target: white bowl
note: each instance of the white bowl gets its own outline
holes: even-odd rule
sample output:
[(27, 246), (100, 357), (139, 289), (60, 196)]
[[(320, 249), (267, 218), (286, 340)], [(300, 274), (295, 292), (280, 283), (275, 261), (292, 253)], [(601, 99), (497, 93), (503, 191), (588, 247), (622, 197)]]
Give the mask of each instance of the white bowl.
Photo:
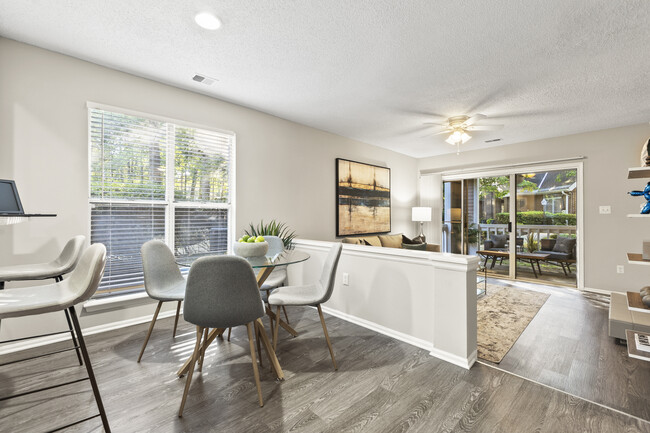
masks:
[(236, 255), (246, 258), (249, 257), (256, 257), (265, 256), (268, 251), (269, 246), (268, 242), (264, 241), (265, 242), (254, 242), (250, 243), (246, 242), (235, 242), (233, 246), (233, 250)]

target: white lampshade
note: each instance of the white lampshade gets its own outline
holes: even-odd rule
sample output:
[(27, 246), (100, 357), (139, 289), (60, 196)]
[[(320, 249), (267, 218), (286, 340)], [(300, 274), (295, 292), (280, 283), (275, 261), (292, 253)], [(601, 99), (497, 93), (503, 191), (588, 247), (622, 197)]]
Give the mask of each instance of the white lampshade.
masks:
[(431, 221), (431, 207), (413, 207), (412, 210), (412, 221), (427, 222)]

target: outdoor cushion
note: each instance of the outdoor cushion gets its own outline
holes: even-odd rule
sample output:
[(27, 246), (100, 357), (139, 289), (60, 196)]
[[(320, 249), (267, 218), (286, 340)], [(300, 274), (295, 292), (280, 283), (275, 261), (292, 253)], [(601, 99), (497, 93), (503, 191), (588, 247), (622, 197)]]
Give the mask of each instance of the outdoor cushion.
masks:
[(379, 239), (381, 243), (381, 246), (385, 247), (396, 248), (401, 248), (402, 244), (402, 234), (397, 234), (395, 235), (382, 235), (378, 236)]
[(576, 239), (569, 238), (565, 237), (558, 237), (552, 251), (561, 253), (572, 254), (574, 247), (576, 243)]
[(402, 243), (402, 248), (412, 250), (416, 250), (427, 251), (427, 245), (426, 243), (416, 244), (410, 244)]
[(550, 254), (550, 255), (547, 260), (568, 260), (572, 259), (572, 254), (559, 252), (555, 251), (540, 250), (539, 253), (546, 254)]
[(492, 235), (490, 239), (491, 240), (493, 244), (493, 248), (505, 248), (508, 240), (509, 235)]

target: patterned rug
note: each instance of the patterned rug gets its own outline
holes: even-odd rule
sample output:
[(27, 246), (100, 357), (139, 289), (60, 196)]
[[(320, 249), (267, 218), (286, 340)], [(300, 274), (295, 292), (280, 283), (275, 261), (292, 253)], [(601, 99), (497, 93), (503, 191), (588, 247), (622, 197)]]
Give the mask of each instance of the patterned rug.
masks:
[(550, 295), (538, 292), (517, 288), (487, 284), (487, 295), (477, 300), (478, 328), (477, 342), (478, 346), (478, 357), (491, 362), (499, 363), (511, 348), (546, 301)]

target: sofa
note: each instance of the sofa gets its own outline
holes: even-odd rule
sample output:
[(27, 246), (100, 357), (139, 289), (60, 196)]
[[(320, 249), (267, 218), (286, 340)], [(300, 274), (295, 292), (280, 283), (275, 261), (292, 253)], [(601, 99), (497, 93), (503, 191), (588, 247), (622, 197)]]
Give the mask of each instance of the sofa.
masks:
[(342, 243), (373, 246), (377, 247), (398, 248), (436, 252), (440, 252), (440, 246), (436, 244), (432, 244), (423, 242), (418, 238), (410, 239), (402, 234), (398, 234), (375, 235), (356, 237), (347, 237), (342, 239)]

